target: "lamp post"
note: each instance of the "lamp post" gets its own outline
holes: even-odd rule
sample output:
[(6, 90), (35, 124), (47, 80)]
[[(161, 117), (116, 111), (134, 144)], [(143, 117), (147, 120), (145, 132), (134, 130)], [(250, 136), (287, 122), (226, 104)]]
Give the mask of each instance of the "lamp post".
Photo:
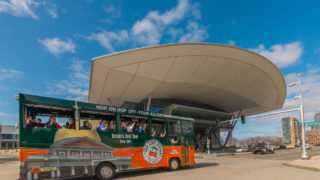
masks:
[(305, 133), (305, 129), (304, 116), (304, 110), (302, 94), (301, 83), (301, 78), (302, 74), (297, 74), (297, 76), (299, 80), (298, 82), (293, 83), (289, 84), (289, 88), (290, 87), (294, 86), (298, 84), (299, 86), (299, 96), (296, 97), (300, 98), (300, 117), (302, 126), (301, 131), (302, 147), (302, 154), (301, 158), (303, 159), (307, 159), (309, 158), (306, 151)]

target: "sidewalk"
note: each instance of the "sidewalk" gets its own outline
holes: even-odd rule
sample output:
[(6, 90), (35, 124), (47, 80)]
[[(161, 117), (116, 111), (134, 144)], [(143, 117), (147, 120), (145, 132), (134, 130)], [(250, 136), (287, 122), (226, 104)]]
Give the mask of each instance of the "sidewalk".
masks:
[(18, 156), (19, 154), (19, 150), (17, 149), (0, 149), (0, 156), (9, 156), (7, 155), (12, 156)]
[(212, 153), (208, 154), (203, 152), (199, 153), (201, 152), (196, 152), (195, 154), (195, 158), (206, 158), (215, 157), (230, 156), (241, 155), (245, 155), (252, 154), (252, 152), (232, 152), (216, 153)]
[(299, 159), (292, 161), (283, 163), (284, 165), (297, 168), (311, 170), (316, 171), (320, 171), (320, 156), (315, 156), (310, 159), (308, 160)]

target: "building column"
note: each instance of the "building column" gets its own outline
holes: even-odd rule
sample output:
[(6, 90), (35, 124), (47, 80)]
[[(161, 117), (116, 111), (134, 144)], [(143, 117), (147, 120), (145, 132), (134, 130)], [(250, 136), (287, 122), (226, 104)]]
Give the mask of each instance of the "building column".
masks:
[(28, 169), (27, 176), (27, 180), (32, 180), (32, 174), (30, 169)]
[(51, 178), (55, 178), (55, 171), (51, 171)]
[(59, 178), (61, 176), (60, 167), (58, 167), (57, 170), (57, 177)]
[(71, 175), (74, 176), (75, 176), (75, 170), (74, 166), (71, 166)]
[(84, 174), (86, 174), (87, 176), (88, 172), (88, 167), (86, 166), (84, 166)]
[(34, 174), (33, 177), (34, 180), (38, 180), (38, 174)]

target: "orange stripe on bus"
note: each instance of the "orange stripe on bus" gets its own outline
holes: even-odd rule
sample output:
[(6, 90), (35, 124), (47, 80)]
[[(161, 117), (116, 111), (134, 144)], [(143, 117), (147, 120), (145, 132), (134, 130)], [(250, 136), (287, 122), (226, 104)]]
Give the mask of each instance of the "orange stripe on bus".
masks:
[(179, 157), (177, 158), (181, 159), (181, 146), (165, 146), (163, 147), (164, 151), (162, 159), (158, 164), (154, 165), (152, 165), (145, 161), (144, 159), (142, 149), (143, 151), (143, 147), (127, 148), (122, 148), (114, 149), (113, 156), (128, 156), (132, 158), (132, 165), (133, 169), (149, 168), (156, 167), (168, 167), (169, 163), (169, 160), (173, 157)]
[(20, 151), (29, 152), (49, 152), (49, 150), (47, 149), (42, 149), (28, 148), (19, 148)]
[(20, 149), (19, 156), (19, 160), (20, 162), (24, 162), (28, 157), (28, 156), (33, 155), (48, 155), (49, 151), (48, 149), (39, 149), (23, 148), (18, 148)]

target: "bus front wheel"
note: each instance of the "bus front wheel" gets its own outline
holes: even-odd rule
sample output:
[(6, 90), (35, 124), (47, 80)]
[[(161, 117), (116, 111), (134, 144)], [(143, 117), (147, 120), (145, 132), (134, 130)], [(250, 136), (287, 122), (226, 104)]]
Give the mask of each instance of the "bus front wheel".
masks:
[(181, 166), (180, 161), (178, 158), (172, 158), (171, 160), (170, 158), (169, 165), (169, 170), (174, 171), (180, 169)]
[(99, 180), (110, 180), (114, 178), (115, 174), (115, 169), (111, 164), (107, 163), (102, 163), (104, 164), (99, 165), (96, 170), (96, 174)]

